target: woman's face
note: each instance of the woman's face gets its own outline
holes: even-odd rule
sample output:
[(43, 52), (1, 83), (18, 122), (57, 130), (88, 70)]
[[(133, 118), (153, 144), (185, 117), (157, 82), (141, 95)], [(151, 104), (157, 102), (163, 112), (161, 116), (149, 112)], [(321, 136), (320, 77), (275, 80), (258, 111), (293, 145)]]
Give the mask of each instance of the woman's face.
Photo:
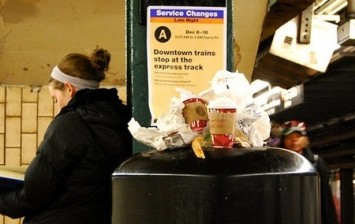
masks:
[(48, 87), (50, 94), (53, 99), (53, 100), (56, 104), (59, 110), (60, 110), (67, 105), (70, 100), (71, 100), (72, 96), (68, 90), (68, 87), (66, 86), (65, 85), (63, 89), (58, 89), (54, 88), (52, 83), (50, 83)]
[(305, 136), (298, 132), (294, 132), (284, 137), (284, 148), (291, 150), (292, 150), (298, 153), (302, 153), (302, 152), (306, 145), (306, 141)]

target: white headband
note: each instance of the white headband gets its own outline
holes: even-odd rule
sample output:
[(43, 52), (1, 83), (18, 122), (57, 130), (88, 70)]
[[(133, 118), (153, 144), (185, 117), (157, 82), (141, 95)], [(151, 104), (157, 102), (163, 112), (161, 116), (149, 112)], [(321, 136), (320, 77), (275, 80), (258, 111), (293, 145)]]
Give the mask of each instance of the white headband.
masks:
[(71, 83), (74, 86), (80, 89), (97, 89), (99, 86), (99, 82), (93, 80), (89, 80), (76, 77), (70, 76), (64, 73), (56, 66), (55, 66), (52, 71), (51, 76), (52, 78), (56, 79), (56, 80), (64, 83), (67, 82)]

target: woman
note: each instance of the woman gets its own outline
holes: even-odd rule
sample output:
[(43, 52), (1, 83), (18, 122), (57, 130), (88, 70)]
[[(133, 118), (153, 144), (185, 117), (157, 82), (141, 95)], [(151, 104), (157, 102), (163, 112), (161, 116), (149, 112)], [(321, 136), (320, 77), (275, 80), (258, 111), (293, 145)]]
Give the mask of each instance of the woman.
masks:
[(23, 186), (15, 190), (0, 192), (0, 213), (15, 218), (25, 217), (24, 224), (90, 224), (111, 224), (111, 202), (112, 198), (111, 175), (115, 168), (132, 153), (131, 145), (131, 136), (127, 128), (127, 123), (131, 117), (128, 109), (118, 97), (116, 89), (99, 89), (99, 84), (105, 77), (105, 73), (108, 69), (111, 56), (107, 50), (96, 48), (90, 56), (75, 53), (66, 55), (52, 71), (49, 86), (49, 91), (60, 110), (59, 114), (55, 117), (49, 126), (34, 158), (27, 169)]
[(309, 140), (307, 136), (306, 129), (304, 122), (298, 121), (287, 121), (282, 125), (283, 129), (281, 135), (280, 146), (286, 149), (291, 150), (300, 154), (312, 163), (319, 173), (320, 181), (321, 208), (321, 224), (338, 224), (337, 219), (335, 207), (329, 182), (329, 178), (328, 173), (325, 162), (319, 155), (313, 153), (309, 145)]

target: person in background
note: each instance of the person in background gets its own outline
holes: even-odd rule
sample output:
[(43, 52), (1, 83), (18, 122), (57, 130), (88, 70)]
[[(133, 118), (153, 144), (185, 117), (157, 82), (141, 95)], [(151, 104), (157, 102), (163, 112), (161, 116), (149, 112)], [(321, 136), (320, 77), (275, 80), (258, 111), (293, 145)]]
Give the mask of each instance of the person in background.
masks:
[(321, 214), (322, 224), (338, 224), (335, 207), (329, 182), (329, 177), (324, 160), (318, 155), (313, 153), (309, 145), (309, 140), (307, 136), (306, 129), (304, 122), (296, 121), (287, 121), (282, 125), (282, 129), (280, 143), (280, 147), (296, 152), (302, 155), (312, 163), (319, 173), (320, 179), (321, 208)]
[(129, 108), (119, 99), (116, 89), (109, 89), (99, 88), (99, 84), (105, 77), (105, 72), (109, 67), (111, 56), (107, 50), (98, 47), (89, 55), (74, 53), (68, 54), (53, 68), (48, 88), (51, 96), (60, 110), (50, 124), (38, 149), (35, 157), (31, 162), (26, 170), (24, 184), (17, 189), (0, 192), (0, 214), (15, 218), (25, 217), (23, 224), (111, 224), (112, 192), (111, 176), (115, 168), (132, 154), (132, 140), (127, 124), (131, 118)]

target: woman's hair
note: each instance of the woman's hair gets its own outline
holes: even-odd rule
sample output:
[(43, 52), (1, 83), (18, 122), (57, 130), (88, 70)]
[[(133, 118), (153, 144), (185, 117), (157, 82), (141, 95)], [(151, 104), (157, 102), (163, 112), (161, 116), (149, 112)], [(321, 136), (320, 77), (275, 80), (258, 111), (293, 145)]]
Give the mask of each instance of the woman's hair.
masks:
[[(102, 81), (105, 77), (105, 71), (109, 70), (109, 66), (111, 55), (107, 50), (100, 48), (96, 48), (89, 56), (82, 54), (76, 53), (72, 53), (67, 55), (58, 62), (57, 67), (64, 73), (70, 76), (88, 80), (93, 80), (98, 82)], [(50, 80), (53, 84), (53, 88), (60, 89), (64, 88), (64, 83), (58, 81), (52, 78)]]

